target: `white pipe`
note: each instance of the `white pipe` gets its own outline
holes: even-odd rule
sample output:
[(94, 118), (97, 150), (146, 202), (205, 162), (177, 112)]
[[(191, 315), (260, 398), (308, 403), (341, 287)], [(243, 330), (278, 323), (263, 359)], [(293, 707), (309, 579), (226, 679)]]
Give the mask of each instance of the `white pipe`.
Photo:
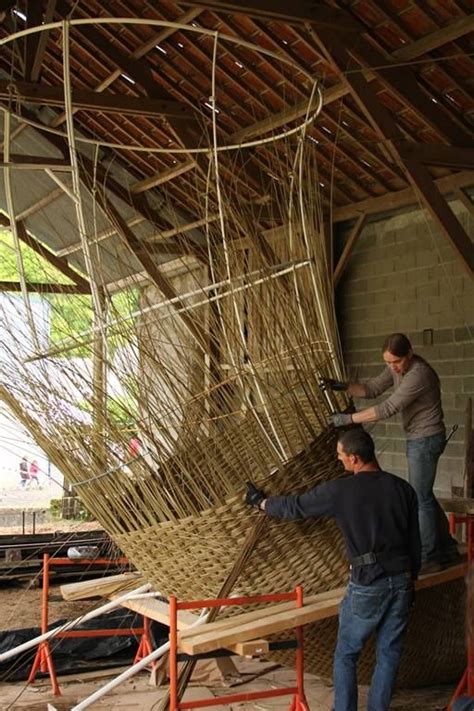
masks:
[(148, 583), (136, 589), (119, 597), (112, 601), (95, 609), (88, 613), (79, 617), (72, 621), (66, 623), (36, 637), (5, 652), (0, 655), (0, 663), (27, 650), (53, 637), (59, 632), (67, 631), (81, 623), (97, 617), (100, 613), (105, 613), (119, 606), (125, 601), (135, 595), (147, 592), (152, 586)]
[[(157, 649), (113, 679), (74, 707), (69, 711), (82, 711), (101, 698), (111, 690), (137, 673), (154, 661), (164, 655), (170, 648), (169, 640)], [(188, 629), (196, 627), (205, 623), (207, 619), (208, 613), (204, 610), (193, 624)]]

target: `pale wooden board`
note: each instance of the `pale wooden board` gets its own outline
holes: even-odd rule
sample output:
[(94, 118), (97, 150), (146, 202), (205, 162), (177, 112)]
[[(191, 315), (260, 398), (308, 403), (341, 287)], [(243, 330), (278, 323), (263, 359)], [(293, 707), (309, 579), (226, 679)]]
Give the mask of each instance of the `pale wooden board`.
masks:
[(238, 618), (234, 618), (234, 626), (214, 631), (211, 624), (203, 631), (195, 635), (186, 637), (182, 640), (178, 639), (179, 650), (189, 654), (198, 654), (246, 641), (272, 634), (337, 615), (342, 592), (333, 598), (301, 607), (303, 608), (295, 608), (264, 617), (259, 620), (255, 620), (241, 624), (237, 622)]
[(60, 591), (62, 596), (65, 600), (72, 601), (85, 599), (93, 597), (106, 597), (111, 594), (122, 588), (131, 586), (138, 587), (143, 585), (144, 581), (141, 575), (136, 573), (126, 573), (97, 579), (65, 584), (60, 586)]
[[(230, 628), (234, 627), (238, 619), (240, 624), (260, 620), (265, 617), (289, 610), (294, 610), (296, 607), (296, 601), (288, 601), (290, 602), (279, 603), (275, 605), (268, 604), (236, 616), (226, 618), (212, 623), (212, 628), (216, 630)], [(343, 594), (346, 588), (342, 587), (304, 598), (304, 604), (307, 605), (316, 602), (323, 602), (326, 600), (332, 600), (336, 595)], [(183, 639), (191, 635), (197, 634), (195, 630), (189, 630), (181, 633), (180, 638)]]
[(467, 571), (467, 563), (461, 563), (461, 564), (447, 568), (439, 572), (422, 575), (416, 582), (415, 587), (417, 590), (431, 587), (458, 579), (463, 578)]
[[(308, 598), (303, 608), (294, 608), (288, 609), (287, 605), (270, 606), (267, 610), (268, 614), (255, 618), (255, 611), (241, 615), (208, 625), (203, 629), (190, 630), (184, 635), (180, 634), (178, 644), (180, 650), (189, 654), (197, 654), (207, 652), (219, 648), (233, 646), (246, 641), (255, 640), (256, 636), (262, 637), (337, 615), (340, 602), (344, 594), (345, 588), (338, 589)], [(416, 589), (422, 589), (434, 586), (462, 578), (466, 571), (466, 564), (461, 564), (441, 571), (423, 576), (416, 582)]]
[(445, 511), (449, 513), (474, 514), (474, 499), (470, 498), (451, 498), (449, 499), (443, 498), (438, 500), (440, 504)]

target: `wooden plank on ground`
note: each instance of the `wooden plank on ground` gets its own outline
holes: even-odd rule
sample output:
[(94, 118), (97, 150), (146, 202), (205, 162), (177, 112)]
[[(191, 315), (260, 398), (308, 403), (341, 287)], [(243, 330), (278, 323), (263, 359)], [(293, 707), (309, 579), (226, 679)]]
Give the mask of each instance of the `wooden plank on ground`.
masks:
[(144, 581), (141, 574), (130, 572), (112, 576), (61, 585), (60, 592), (64, 599), (70, 601), (86, 599), (92, 597), (106, 597), (122, 589), (131, 586), (138, 587), (142, 585)]

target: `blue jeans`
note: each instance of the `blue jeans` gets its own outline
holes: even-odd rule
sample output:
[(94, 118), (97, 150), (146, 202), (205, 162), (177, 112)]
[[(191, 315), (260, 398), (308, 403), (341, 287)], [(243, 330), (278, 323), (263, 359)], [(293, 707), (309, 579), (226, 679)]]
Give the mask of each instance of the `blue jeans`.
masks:
[(430, 436), (407, 441), (408, 479), (415, 490), (418, 498), (420, 532), (422, 548), (422, 562), (448, 562), (457, 556), (457, 545), (455, 540), (450, 536), (447, 518), (440, 506), (433, 493), (433, 489), (438, 461), (445, 447), (445, 433)]
[(383, 711), (388, 710), (401, 657), (408, 617), (413, 598), (413, 585), (410, 575), (404, 573), (374, 581), (371, 585), (363, 586), (350, 582), (339, 610), (339, 629), (334, 662), (334, 711), (357, 711), (358, 698), (357, 679), (357, 660), (365, 643), (372, 633), (376, 632), (376, 663), (371, 682), (368, 699), (367, 711)]

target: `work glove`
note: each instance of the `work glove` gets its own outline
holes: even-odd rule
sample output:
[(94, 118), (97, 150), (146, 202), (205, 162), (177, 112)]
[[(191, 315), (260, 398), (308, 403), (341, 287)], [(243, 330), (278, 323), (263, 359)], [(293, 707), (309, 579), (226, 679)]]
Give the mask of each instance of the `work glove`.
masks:
[(328, 378), (321, 378), (321, 386), (325, 389), (329, 389), (333, 391), (345, 391), (348, 387), (348, 383), (344, 381)]
[(351, 414), (345, 414), (339, 413), (330, 415), (330, 420), (334, 427), (338, 428), (347, 426), (353, 423)]
[(245, 503), (253, 507), (259, 508), (261, 503), (266, 497), (263, 491), (257, 488), (251, 481), (246, 483), (247, 489), (245, 499)]

